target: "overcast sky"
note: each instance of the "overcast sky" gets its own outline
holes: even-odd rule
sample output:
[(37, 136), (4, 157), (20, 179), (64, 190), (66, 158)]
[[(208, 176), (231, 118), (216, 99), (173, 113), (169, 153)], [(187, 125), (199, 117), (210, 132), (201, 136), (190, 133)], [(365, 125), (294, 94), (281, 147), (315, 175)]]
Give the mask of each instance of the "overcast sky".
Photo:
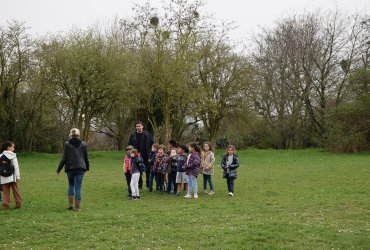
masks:
[[(148, 0), (36, 0), (0, 0), (0, 24), (4, 25), (6, 21), (14, 19), (26, 22), (29, 27), (32, 34), (38, 34), (42, 35), (51, 32), (68, 31), (72, 26), (84, 27), (99, 22), (111, 21), (114, 16), (125, 16), (130, 15), (133, 3), (143, 3)], [(206, 0), (206, 12), (210, 13), (217, 19), (229, 21), (234, 21), (237, 26), (239, 26), (238, 30), (232, 33), (233, 39), (243, 39), (249, 36), (253, 32), (257, 31), (259, 26), (272, 26), (274, 21), (288, 13), (302, 12), (303, 10), (334, 9), (338, 8), (342, 11), (350, 13), (359, 12), (368, 15), (370, 14), (370, 0), (255, 0), (251, 1), (243, 0)], [(160, 7), (161, 0), (151, 0), (150, 2), (156, 7)]]

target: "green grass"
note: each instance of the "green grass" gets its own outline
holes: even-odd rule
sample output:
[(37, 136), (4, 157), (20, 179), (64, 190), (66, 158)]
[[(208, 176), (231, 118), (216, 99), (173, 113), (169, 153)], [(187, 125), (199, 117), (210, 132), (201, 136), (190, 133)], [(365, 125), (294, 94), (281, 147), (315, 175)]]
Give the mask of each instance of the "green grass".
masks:
[[(283, 151), (254, 150), (238, 151), (241, 164), (235, 186), (235, 198), (226, 197), (227, 189), (218, 162), (213, 180), (215, 184), (216, 193), (213, 197), (201, 194), (199, 199), (186, 199), (144, 190), (141, 194), (142, 200), (135, 202), (127, 200), (127, 189), (122, 172), (122, 154), (117, 152), (94, 152), (90, 154), (91, 171), (86, 174), (83, 185), (83, 210), (79, 213), (66, 210), (67, 179), (64, 173), (58, 176), (55, 172), (60, 156), (56, 155), (29, 153), (18, 155), (21, 168), (21, 181), (20, 186), (24, 207), (20, 210), (0, 211), (1, 232), (0, 241), (0, 248), (49, 249), (86, 248), (115, 249), (304, 249), (369, 249), (370, 243), (370, 156), (366, 154), (344, 155), (327, 153), (316, 150)], [(202, 180), (198, 177), (198, 185), (202, 188)], [(220, 151), (216, 156), (220, 159)]]

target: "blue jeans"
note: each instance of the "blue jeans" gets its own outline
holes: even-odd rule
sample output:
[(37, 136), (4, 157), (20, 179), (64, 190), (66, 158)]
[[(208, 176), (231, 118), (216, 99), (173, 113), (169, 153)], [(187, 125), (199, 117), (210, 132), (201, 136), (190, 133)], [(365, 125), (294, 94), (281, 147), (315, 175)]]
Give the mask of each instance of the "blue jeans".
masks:
[(68, 171), (67, 173), (69, 185), (68, 190), (68, 195), (75, 196), (76, 201), (77, 200), (81, 200), (81, 190), (84, 173), (84, 171)]
[(195, 194), (199, 193), (198, 192), (197, 179), (196, 177), (191, 175), (187, 175), (188, 191), (188, 193), (190, 196), (193, 188), (194, 195)]
[(211, 175), (203, 174), (203, 190), (207, 190), (207, 181), (209, 184), (211, 192), (212, 191), (214, 191), (214, 185), (213, 187), (212, 177)]
[(234, 193), (234, 180), (236, 179), (228, 177), (227, 178), (227, 182), (228, 190), (229, 192)]

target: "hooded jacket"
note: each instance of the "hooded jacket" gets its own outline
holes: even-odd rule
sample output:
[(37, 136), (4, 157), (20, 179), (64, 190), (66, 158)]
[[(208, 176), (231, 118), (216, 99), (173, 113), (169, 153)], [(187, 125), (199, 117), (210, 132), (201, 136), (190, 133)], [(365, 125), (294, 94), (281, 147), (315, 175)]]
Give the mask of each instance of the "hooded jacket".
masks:
[(81, 169), (87, 171), (89, 170), (89, 163), (87, 150), (86, 143), (77, 138), (73, 138), (65, 142), (64, 148), (64, 152), (61, 160), (57, 169), (58, 174), (62, 169), (64, 166), (65, 168), (65, 172), (68, 172), (70, 170)]
[(198, 152), (194, 152), (188, 156), (187, 162), (185, 164), (186, 175), (191, 176), (197, 177), (199, 172), (201, 168), (201, 158)]
[(215, 174), (214, 173), (214, 169), (215, 157), (213, 152), (211, 151), (207, 151), (209, 152), (204, 152), (202, 155), (202, 174), (211, 175)]
[(14, 174), (8, 177), (6, 177), (0, 176), (0, 184), (5, 184), (9, 183), (16, 182), (19, 180), (20, 180), (20, 173), (19, 166), (16, 155), (14, 152), (10, 151), (4, 151), (1, 155), (0, 153), (0, 157), (3, 155), (9, 159), (11, 163), (14, 167)]

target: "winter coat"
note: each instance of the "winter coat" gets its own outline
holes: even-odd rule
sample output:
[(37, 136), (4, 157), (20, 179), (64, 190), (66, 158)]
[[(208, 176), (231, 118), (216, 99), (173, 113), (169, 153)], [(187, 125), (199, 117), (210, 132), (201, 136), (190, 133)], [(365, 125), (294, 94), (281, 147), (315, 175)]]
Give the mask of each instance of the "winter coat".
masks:
[(166, 173), (169, 163), (169, 158), (167, 154), (159, 155), (158, 153), (155, 160), (154, 169), (156, 173)]
[(6, 177), (0, 176), (0, 184), (5, 184), (19, 181), (20, 179), (20, 173), (19, 166), (16, 155), (14, 152), (10, 151), (4, 151), (1, 155), (0, 153), (0, 157), (3, 155), (9, 159), (14, 168), (14, 174), (8, 177)]
[(64, 148), (64, 152), (61, 160), (57, 169), (58, 174), (62, 169), (64, 166), (65, 168), (65, 172), (68, 172), (70, 170), (81, 169), (85, 171), (89, 171), (89, 163), (86, 143), (77, 138), (72, 138), (72, 139), (66, 142), (65, 143)]
[(211, 151), (207, 151), (209, 152), (204, 152), (204, 154), (202, 154), (202, 174), (211, 175), (215, 174), (214, 173), (214, 172), (215, 154)]
[(178, 157), (177, 168), (177, 172), (185, 172), (185, 164), (187, 160), (188, 155), (185, 153), (182, 155), (179, 154)]
[(197, 177), (198, 173), (200, 172), (201, 166), (201, 158), (198, 152), (195, 152), (189, 155), (186, 163), (185, 166), (186, 175), (191, 176)]
[(178, 156), (174, 156), (176, 157), (169, 157), (169, 166), (167, 170), (167, 173), (175, 172), (177, 171), (178, 161)]
[(132, 174), (136, 173), (140, 173), (142, 170), (143, 163), (143, 159), (140, 157), (133, 157), (132, 159), (131, 157), (131, 162)]
[(238, 156), (234, 154), (233, 155), (233, 159), (231, 164), (230, 165), (227, 163), (228, 159), (228, 155), (226, 154), (222, 156), (221, 167), (224, 169), (223, 178), (232, 178), (236, 179), (237, 177), (237, 168), (239, 167), (239, 163)]
[(147, 167), (151, 170), (149, 171), (154, 172), (154, 166), (157, 153), (156, 151), (152, 151), (150, 154), (150, 157), (148, 161), (148, 165)]
[(154, 142), (153, 141), (152, 135), (148, 132), (147, 131), (143, 131), (143, 142), (144, 144), (141, 149), (139, 146), (141, 143), (140, 141), (139, 143), (135, 132), (132, 133), (129, 138), (128, 145), (131, 145), (141, 153), (141, 156), (145, 162), (149, 159), (152, 146)]
[(124, 173), (130, 172), (130, 174), (132, 174), (131, 159), (129, 155), (125, 155), (124, 160), (124, 165), (123, 170), (124, 168)]

